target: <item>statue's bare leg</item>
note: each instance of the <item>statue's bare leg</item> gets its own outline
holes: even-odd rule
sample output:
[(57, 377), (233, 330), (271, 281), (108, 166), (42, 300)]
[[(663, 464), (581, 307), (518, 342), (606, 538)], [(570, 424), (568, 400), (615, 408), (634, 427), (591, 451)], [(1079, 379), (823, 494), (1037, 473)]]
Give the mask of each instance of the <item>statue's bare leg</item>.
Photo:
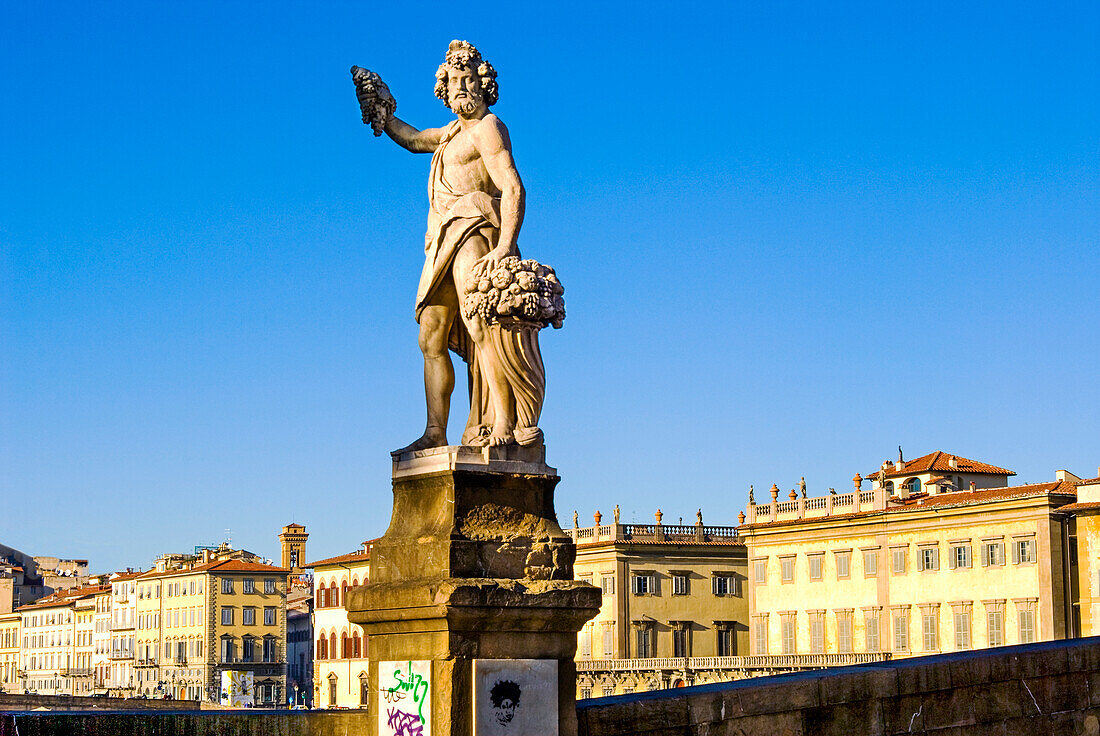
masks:
[[(514, 443), (515, 409), (511, 388), (495, 354), (488, 343), (487, 327), (482, 319), (476, 315), (470, 318), (458, 311), (478, 351), (478, 363), (484, 373), (489, 390), (489, 397), (494, 416), (493, 427), (488, 439), (489, 445), (500, 445)], [(477, 261), (490, 250), (489, 243), (480, 235), (468, 239), (456, 255), (452, 269), (456, 288), (461, 292), (464, 282)]]
[(427, 409), (427, 420), (425, 432), (420, 438), (399, 452), (407, 452), (446, 445), (450, 399), (454, 386), (454, 370), (448, 351), (448, 335), (457, 311), (457, 298), (450, 284), (445, 284), (435, 301), (443, 303), (425, 306), (420, 315), (419, 344), (424, 356), (424, 380)]

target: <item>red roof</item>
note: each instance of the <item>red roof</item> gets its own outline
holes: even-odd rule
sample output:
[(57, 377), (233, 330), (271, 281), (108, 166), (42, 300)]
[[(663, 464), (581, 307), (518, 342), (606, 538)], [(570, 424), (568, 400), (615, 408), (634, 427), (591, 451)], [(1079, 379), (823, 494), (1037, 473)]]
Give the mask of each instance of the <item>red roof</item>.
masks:
[[(1005, 475), (1015, 475), (1014, 471), (993, 465), (972, 460), (940, 451), (936, 451), (927, 455), (908, 461), (903, 462), (901, 470), (895, 470), (895, 464), (890, 464), (886, 469), (877, 469), (865, 475), (865, 479), (877, 477), (880, 472), (884, 472), (887, 478), (931, 472), (955, 473), (953, 472)], [(953, 457), (956, 467), (951, 467), (950, 462)]]
[(349, 562), (356, 562), (369, 561), (370, 557), (369, 550), (357, 550), (350, 553), (324, 559), (302, 566), (304, 568), (313, 568)]
[(1079, 511), (1100, 510), (1100, 501), (1095, 502), (1076, 502), (1059, 507), (1059, 511), (1070, 511), (1075, 512)]
[[(1054, 482), (969, 491), (960, 491), (933, 495), (923, 494), (912, 496), (905, 500), (891, 498), (886, 510), (869, 510), (829, 516), (815, 516), (798, 519), (787, 519), (746, 524), (740, 528), (749, 529), (793, 525), (823, 521), (834, 521), (865, 517), (875, 514), (902, 513), (933, 508), (951, 508), (1018, 498), (1053, 496), (1061, 496), (1067, 499), (1076, 497), (1076, 481), (1055, 481)], [(1069, 505), (1061, 505), (1059, 509), (1067, 509)]]
[(163, 572), (151, 571), (142, 575), (142, 579), (147, 579), (207, 572), (245, 572), (268, 573), (290, 573), (289, 569), (257, 563), (247, 562), (239, 560), (222, 560), (196, 565), (190, 568), (170, 569)]

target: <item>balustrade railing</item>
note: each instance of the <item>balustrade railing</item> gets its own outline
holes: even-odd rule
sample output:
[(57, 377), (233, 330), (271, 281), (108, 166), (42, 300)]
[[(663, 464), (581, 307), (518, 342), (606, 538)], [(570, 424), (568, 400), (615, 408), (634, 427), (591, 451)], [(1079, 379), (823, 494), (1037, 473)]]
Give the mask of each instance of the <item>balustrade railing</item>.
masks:
[(668, 670), (685, 671), (708, 670), (763, 670), (786, 669), (812, 669), (886, 661), (891, 658), (891, 653), (821, 654), (756, 655), (713, 657), (661, 658), (606, 659), (577, 660), (577, 672), (616, 671), (647, 671)]

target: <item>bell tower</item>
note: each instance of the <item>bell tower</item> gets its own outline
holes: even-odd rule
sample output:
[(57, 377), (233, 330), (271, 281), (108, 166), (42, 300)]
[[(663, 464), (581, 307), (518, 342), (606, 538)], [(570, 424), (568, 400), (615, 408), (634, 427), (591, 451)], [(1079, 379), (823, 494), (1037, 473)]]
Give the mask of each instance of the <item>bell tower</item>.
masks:
[(292, 523), (283, 527), (279, 537), (281, 545), (281, 566), (290, 570), (289, 576), (296, 576), (302, 573), (302, 567), (305, 563), (305, 546), (309, 535), (303, 525)]

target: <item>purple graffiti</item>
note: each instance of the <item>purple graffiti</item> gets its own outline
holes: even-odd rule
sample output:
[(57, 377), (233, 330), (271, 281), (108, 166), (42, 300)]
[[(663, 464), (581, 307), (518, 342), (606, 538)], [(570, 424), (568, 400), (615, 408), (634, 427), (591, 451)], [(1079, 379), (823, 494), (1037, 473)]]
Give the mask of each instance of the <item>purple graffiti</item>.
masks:
[(388, 721), (387, 725), (392, 732), (394, 736), (422, 736), (423, 728), (420, 717), (416, 714), (410, 713), (394, 708), (387, 709)]

